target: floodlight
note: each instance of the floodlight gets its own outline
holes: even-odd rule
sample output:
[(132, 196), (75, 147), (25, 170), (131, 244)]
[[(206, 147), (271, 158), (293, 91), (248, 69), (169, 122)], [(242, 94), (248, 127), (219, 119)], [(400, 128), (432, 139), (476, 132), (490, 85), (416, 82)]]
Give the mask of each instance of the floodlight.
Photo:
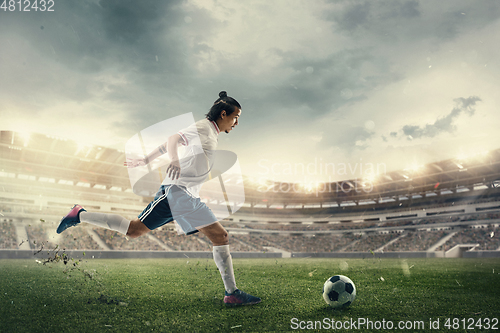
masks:
[(375, 173), (371, 173), (366, 175), (365, 176), (363, 180), (363, 183), (369, 183), (373, 184), (375, 181), (378, 175), (374, 174)]
[(415, 162), (408, 167), (403, 170), (406, 171), (412, 171), (410, 172), (415, 173), (419, 171), (423, 168), (423, 165), (418, 164)]
[(465, 160), (469, 158), (469, 156), (462, 152), (460, 152), (457, 156), (457, 160), (461, 161)]
[(28, 132), (20, 131), (22, 132), (17, 132), (17, 134), (19, 137), (23, 142), (24, 147), (27, 147), (28, 144), (31, 136), (32, 135)]

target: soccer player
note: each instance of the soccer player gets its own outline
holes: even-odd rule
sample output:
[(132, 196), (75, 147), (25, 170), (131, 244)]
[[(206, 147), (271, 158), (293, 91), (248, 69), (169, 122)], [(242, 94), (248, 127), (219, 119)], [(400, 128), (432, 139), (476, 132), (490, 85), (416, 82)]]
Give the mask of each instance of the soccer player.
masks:
[[(203, 182), (208, 176), (212, 163), (212, 155), (217, 146), (218, 136), (221, 132), (230, 133), (238, 124), (238, 120), (241, 114), (241, 106), (236, 100), (228, 96), (226, 92), (222, 91), (205, 118), (169, 137), (166, 142), (148, 154), (145, 158), (127, 159), (125, 165), (130, 168), (147, 165), (156, 158), (168, 152), (171, 161), (166, 170), (167, 175), (153, 201), (149, 203), (140, 215), (131, 221), (119, 215), (111, 214), (88, 212), (80, 205), (75, 205), (72, 210), (61, 220), (56, 233), (60, 233), (68, 228), (84, 222), (119, 232), (132, 238), (137, 238), (165, 224), (175, 220), (187, 235), (200, 231), (208, 237), (213, 245), (213, 258), (220, 272), (225, 288), (224, 302), (227, 306), (248, 305), (260, 303), (261, 299), (239, 290), (236, 286), (232, 262), (232, 258), (230, 254), (228, 233), (218, 221), (214, 214), (199, 198), (199, 192)], [(178, 149), (180, 145), (187, 146), (183, 158), (179, 158)]]

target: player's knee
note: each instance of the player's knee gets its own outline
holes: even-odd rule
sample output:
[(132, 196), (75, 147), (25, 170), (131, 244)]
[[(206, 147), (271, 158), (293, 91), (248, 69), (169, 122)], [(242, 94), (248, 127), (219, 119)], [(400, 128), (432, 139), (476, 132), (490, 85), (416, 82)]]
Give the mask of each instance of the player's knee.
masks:
[(137, 238), (143, 235), (149, 231), (149, 229), (139, 221), (140, 222), (135, 222), (130, 223), (129, 228), (126, 235), (130, 238)]
[(229, 244), (229, 236), (227, 231), (225, 229), (224, 231), (220, 233), (218, 242), (219, 242), (220, 245), (225, 245)]

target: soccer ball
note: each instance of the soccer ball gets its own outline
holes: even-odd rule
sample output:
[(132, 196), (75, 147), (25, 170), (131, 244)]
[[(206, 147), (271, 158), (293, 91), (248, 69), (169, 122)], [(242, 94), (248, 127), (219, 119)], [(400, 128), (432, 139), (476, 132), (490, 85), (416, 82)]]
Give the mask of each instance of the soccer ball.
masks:
[(339, 308), (348, 306), (355, 300), (356, 294), (356, 289), (354, 284), (351, 279), (345, 276), (341, 275), (335, 275), (330, 278), (324, 283), (323, 290), (323, 297), (327, 304), (334, 308)]

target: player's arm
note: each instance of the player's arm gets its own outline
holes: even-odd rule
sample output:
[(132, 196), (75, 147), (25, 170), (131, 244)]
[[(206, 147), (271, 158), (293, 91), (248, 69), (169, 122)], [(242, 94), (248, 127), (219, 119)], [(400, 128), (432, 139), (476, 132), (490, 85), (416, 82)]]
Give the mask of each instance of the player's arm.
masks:
[(155, 159), (164, 154), (167, 152), (167, 143), (164, 143), (156, 148), (149, 154), (146, 157), (142, 158), (137, 158), (133, 159), (129, 158), (124, 162), (124, 166), (126, 166), (130, 168), (147, 165), (148, 164)]
[[(170, 137), (165, 143), (161, 145), (156, 148), (145, 157), (143, 158), (131, 159), (127, 158), (126, 162), (124, 162), (124, 165), (130, 168), (133, 168), (139, 166), (143, 166), (148, 164), (155, 159), (163, 155), (169, 151), (175, 151), (175, 156), (177, 156), (177, 146), (182, 142), (181, 138), (179, 134), (175, 134)], [(174, 143), (176, 140), (177, 144)]]
[(167, 149), (169, 157), (171, 161), (166, 171), (167, 176), (172, 179), (178, 179), (180, 175), (180, 166), (178, 154), (178, 146), (184, 142), (184, 140), (181, 135), (177, 133), (169, 137), (167, 141)]

